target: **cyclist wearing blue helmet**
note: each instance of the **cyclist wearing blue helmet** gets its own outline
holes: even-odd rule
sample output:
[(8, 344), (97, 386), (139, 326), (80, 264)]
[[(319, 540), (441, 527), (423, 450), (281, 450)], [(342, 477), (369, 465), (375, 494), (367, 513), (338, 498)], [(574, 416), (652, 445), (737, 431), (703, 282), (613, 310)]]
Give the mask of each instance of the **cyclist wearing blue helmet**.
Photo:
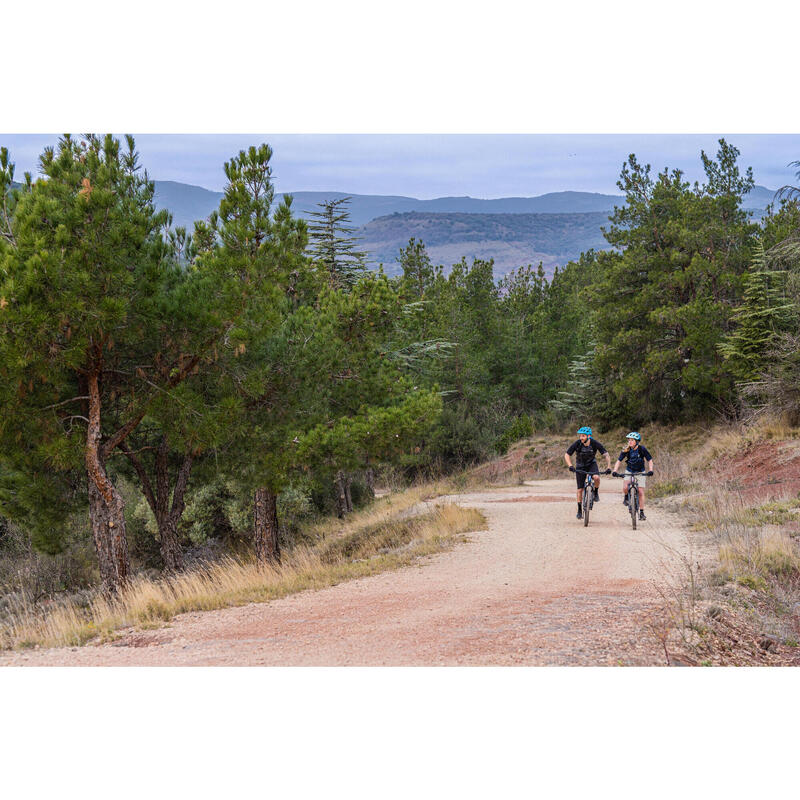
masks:
[[(644, 511), (646, 476), (653, 476), (653, 462), (651, 454), (641, 443), (641, 434), (635, 431), (627, 435), (627, 444), (620, 454), (612, 474), (616, 477), (623, 461), (626, 461), (626, 471), (622, 478), (636, 473), (639, 489), (639, 520), (646, 520)], [(631, 480), (623, 480), (623, 504), (628, 505), (627, 491)]]
[[(566, 464), (569, 470), (576, 473), (577, 487), (577, 519), (582, 518), (582, 508), (583, 486), (585, 482), (585, 473), (591, 473), (594, 486), (594, 502), (599, 502), (599, 486), (600, 482), (598, 465), (596, 459), (596, 453), (599, 452), (605, 456), (607, 464), (606, 474), (610, 474), (610, 456), (602, 444), (592, 438), (592, 428), (583, 425), (577, 432), (579, 437), (566, 451), (564, 456)], [(576, 466), (572, 465), (570, 456), (576, 452)]]

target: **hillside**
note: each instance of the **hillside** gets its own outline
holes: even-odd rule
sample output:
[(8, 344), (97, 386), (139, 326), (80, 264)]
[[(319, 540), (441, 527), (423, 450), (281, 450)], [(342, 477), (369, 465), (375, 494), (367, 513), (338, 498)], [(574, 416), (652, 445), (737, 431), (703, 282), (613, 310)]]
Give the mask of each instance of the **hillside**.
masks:
[(554, 266), (576, 258), (590, 248), (601, 249), (607, 246), (600, 228), (608, 222), (608, 214), (603, 212), (575, 214), (481, 214), (411, 212), (378, 218), (359, 229), (363, 247), (375, 262), (382, 263), (387, 274), (395, 274), (399, 269), (397, 262), (398, 251), (412, 236), (425, 242), (433, 263), (448, 265), (458, 261), (463, 256), (467, 258), (495, 258), (495, 275), (500, 276), (519, 266), (542, 261), (550, 274)]
[[(352, 223), (361, 227), (377, 217), (398, 213), (418, 212), (439, 213), (503, 214), (561, 214), (609, 212), (622, 203), (622, 195), (617, 195), (572, 191), (553, 192), (538, 196), (485, 199), (468, 197), (442, 197), (425, 200), (404, 196), (351, 194), (333, 191), (292, 192), (294, 209), (302, 215), (318, 210), (319, 204), (327, 200), (350, 197), (350, 210)], [(155, 181), (158, 208), (169, 208), (173, 213), (176, 225), (191, 226), (195, 219), (205, 219), (218, 205), (222, 193), (196, 186), (172, 181)], [(774, 191), (757, 185), (743, 201), (743, 207), (750, 210), (762, 210), (774, 199)], [(279, 194), (275, 196), (279, 201), (283, 196)]]
[(349, 195), (339, 192), (293, 192), (294, 206), (301, 213), (318, 210), (318, 204), (332, 198), (351, 197), (350, 208), (352, 222), (357, 225), (363, 225), (377, 217), (398, 213), (421, 212), (436, 213), (501, 214), (569, 213), (609, 212), (624, 199), (620, 196), (584, 192), (564, 191), (529, 197), (514, 197), (490, 199), (473, 198), (468, 196), (458, 197), (442, 197), (425, 200), (410, 197), (374, 195)]
[[(350, 197), (349, 209), (352, 223), (358, 226), (364, 225), (376, 218), (392, 214), (414, 212), (488, 214), (575, 213), (607, 212), (622, 201), (622, 196), (570, 191), (550, 193), (533, 197), (486, 199), (467, 197), (443, 197), (426, 200), (403, 196), (350, 194), (332, 191), (328, 192), (292, 192), (293, 207), (301, 216), (319, 210), (319, 204), (329, 200)], [(197, 186), (171, 181), (156, 181), (156, 203), (159, 208), (169, 208), (174, 216), (175, 224), (190, 227), (195, 219), (204, 219), (217, 207), (222, 194)], [(278, 193), (275, 200), (280, 201), (284, 195)]]
[[(615, 205), (621, 204), (622, 196), (586, 192), (564, 191), (529, 197), (486, 199), (467, 197), (443, 197), (427, 200), (395, 195), (351, 195), (341, 192), (293, 192), (293, 207), (300, 216), (316, 210), (323, 201), (350, 196), (351, 222), (357, 227), (372, 266), (382, 263), (389, 274), (396, 274), (398, 250), (413, 236), (425, 242), (433, 262), (447, 266), (464, 258), (494, 259), (497, 276), (525, 264), (543, 262), (548, 273), (590, 248), (601, 249), (607, 246), (600, 231)], [(173, 181), (155, 181), (157, 208), (168, 208), (173, 213), (173, 224), (191, 230), (195, 220), (206, 218), (218, 207), (222, 194), (205, 188)], [(757, 185), (743, 201), (743, 206), (758, 216), (774, 198), (774, 190)]]

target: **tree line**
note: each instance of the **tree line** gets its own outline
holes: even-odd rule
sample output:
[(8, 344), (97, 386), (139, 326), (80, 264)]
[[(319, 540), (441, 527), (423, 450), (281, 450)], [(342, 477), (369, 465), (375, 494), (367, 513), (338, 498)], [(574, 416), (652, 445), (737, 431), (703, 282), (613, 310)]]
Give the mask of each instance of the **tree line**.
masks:
[(282, 517), (315, 512), (344, 514), (371, 496), (376, 472), (390, 465), (405, 477), (440, 474), (492, 456), (533, 430), (577, 419), (628, 425), (735, 414), (771, 404), (798, 410), (796, 325), (800, 296), (797, 267), (800, 212), (791, 192), (759, 222), (742, 209), (742, 197), (754, 185), (751, 171), (740, 172), (737, 150), (722, 139), (716, 157), (700, 154), (706, 180), (690, 184), (677, 169), (654, 175), (632, 155), (622, 169), (619, 185), (626, 198), (603, 231), (609, 248), (585, 253), (547, 278), (541, 266), (523, 266), (496, 283), (491, 260), (433, 265), (423, 242), (413, 239), (398, 253), (398, 277), (367, 269), (341, 200), (326, 203), (307, 223), (293, 214), (290, 197), (276, 205), (267, 144), (242, 151), (225, 164), (226, 187), (218, 210), (191, 231), (173, 227), (168, 213), (154, 209), (152, 182), (141, 168), (132, 138), (66, 136), (41, 155), (40, 178), (16, 185), (8, 152), (0, 150), (0, 394), (0, 514), (28, 533), (38, 550), (58, 553), (77, 514), (87, 516), (104, 587), (116, 592), (130, 576), (129, 534), (144, 518), (164, 571), (181, 570), (186, 543), (238, 530), (262, 562), (280, 560)]
[(387, 335), (403, 324), (401, 301), (382, 274), (353, 274), (348, 262), (309, 258), (307, 225), (292, 214), (290, 198), (274, 208), (269, 146), (251, 147), (225, 163), (226, 187), (218, 210), (189, 233), (171, 227), (168, 213), (153, 208), (153, 184), (140, 166), (133, 139), (92, 136), (77, 140), (67, 135), (40, 156), (41, 178), (12, 189), (13, 165), (4, 149), (0, 155), (3, 236), (0, 245), (0, 385), (3, 413), (0, 429), (3, 515), (25, 527), (41, 550), (58, 552), (69, 514), (86, 506), (102, 582), (109, 592), (117, 592), (130, 577), (126, 506), (119, 482), (128, 473), (148, 504), (157, 527), (164, 570), (183, 568), (179, 533), (188, 487), (208, 479), (210, 471), (231, 473), (252, 499), (252, 541), (256, 556), (265, 561), (280, 560), (276, 498), (296, 472), (313, 471), (333, 483), (337, 473), (383, 460), (412, 445), (438, 417), (442, 400), (434, 387), (415, 386), (402, 360), (392, 358)]

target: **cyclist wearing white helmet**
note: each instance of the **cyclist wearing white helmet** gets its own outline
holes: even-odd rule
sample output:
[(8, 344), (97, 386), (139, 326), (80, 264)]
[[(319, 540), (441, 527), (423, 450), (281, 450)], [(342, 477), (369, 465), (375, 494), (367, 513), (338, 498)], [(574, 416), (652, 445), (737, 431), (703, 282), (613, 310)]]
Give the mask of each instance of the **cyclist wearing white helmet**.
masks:
[[(582, 507), (583, 489), (586, 473), (591, 474), (594, 487), (594, 502), (599, 502), (599, 486), (600, 482), (598, 465), (596, 459), (596, 453), (599, 452), (605, 456), (607, 464), (606, 474), (610, 474), (610, 456), (602, 444), (592, 438), (592, 428), (583, 425), (577, 432), (579, 437), (566, 451), (564, 455), (566, 465), (571, 471), (576, 473), (577, 487), (577, 518), (582, 519)], [(570, 456), (576, 452), (576, 466), (572, 465)]]
[[(612, 473), (616, 477), (626, 477), (636, 473), (639, 490), (639, 520), (646, 520), (644, 511), (646, 476), (653, 476), (653, 462), (651, 454), (641, 443), (641, 435), (634, 431), (627, 435), (627, 445), (621, 452)], [(628, 503), (627, 492), (631, 481), (628, 479), (623, 481), (623, 502), (627, 507)], [(626, 471), (624, 475), (619, 475), (618, 472), (624, 460), (626, 464)]]

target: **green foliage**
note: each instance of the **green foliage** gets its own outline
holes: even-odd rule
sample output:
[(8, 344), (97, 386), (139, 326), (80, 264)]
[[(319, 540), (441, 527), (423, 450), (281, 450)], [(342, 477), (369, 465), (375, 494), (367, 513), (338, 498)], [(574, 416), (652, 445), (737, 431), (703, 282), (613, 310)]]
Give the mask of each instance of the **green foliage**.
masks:
[(719, 349), (726, 361), (731, 374), (739, 381), (752, 381), (760, 375), (771, 356), (775, 339), (780, 333), (788, 330), (792, 322), (794, 304), (786, 302), (785, 289), (786, 271), (768, 269), (764, 248), (761, 241), (756, 241), (751, 267), (745, 275), (743, 301), (731, 315), (731, 323), (736, 327), (719, 343)]
[(652, 179), (649, 165), (641, 165), (633, 154), (623, 167), (618, 186), (625, 192), (626, 204), (615, 210), (605, 237), (615, 249), (598, 254), (597, 278), (586, 298), (594, 313), (597, 371), (607, 377), (613, 407), (609, 408), (608, 420), (634, 424), (653, 419), (671, 420), (705, 415), (732, 393), (732, 378), (717, 347), (731, 326), (731, 309), (741, 295), (756, 228), (741, 207), (742, 196), (754, 185), (750, 169), (742, 176), (737, 166), (738, 150), (722, 140), (715, 161), (701, 153), (707, 182), (690, 186), (679, 170), (664, 171)]
[(423, 300), (431, 288), (436, 272), (429, 257), (424, 243), (412, 237), (406, 248), (401, 248), (398, 262), (402, 269), (402, 293), (417, 300)]
[(334, 289), (351, 288), (366, 271), (366, 254), (356, 249), (357, 237), (353, 236), (354, 228), (348, 225), (350, 215), (347, 209), (350, 197), (326, 200), (318, 205), (323, 210), (310, 212), (311, 221), (309, 225), (310, 242), (309, 255), (327, 273), (329, 285)]
[(506, 453), (511, 444), (517, 441), (533, 434), (533, 424), (529, 415), (522, 415), (517, 417), (499, 439), (496, 446), (499, 453)]
[[(104, 438), (136, 421), (156, 393), (175, 380), (175, 370), (184, 369), (186, 350), (205, 332), (199, 318), (188, 328), (183, 326), (188, 314), (185, 276), (160, 234), (167, 215), (153, 211), (153, 185), (140, 170), (133, 140), (128, 136), (124, 149), (115, 138), (90, 136), (80, 141), (64, 135), (56, 148), (46, 148), (40, 160), (41, 178), (11, 193), (12, 203), (6, 204), (5, 235), (0, 241), (0, 389), (3, 411), (0, 430), (4, 511), (32, 529), (36, 543), (49, 552), (56, 550), (64, 516), (85, 502), (86, 477), (83, 454), (87, 446), (87, 375), (99, 377), (102, 434)], [(4, 156), (2, 185), (5, 194), (12, 171)]]
[(550, 402), (550, 406), (563, 421), (569, 421), (592, 418), (598, 409), (596, 394), (600, 380), (595, 370), (595, 347), (592, 343), (588, 352), (578, 356), (572, 360), (567, 368), (568, 380), (567, 384), (568, 388), (558, 392), (556, 397)]

